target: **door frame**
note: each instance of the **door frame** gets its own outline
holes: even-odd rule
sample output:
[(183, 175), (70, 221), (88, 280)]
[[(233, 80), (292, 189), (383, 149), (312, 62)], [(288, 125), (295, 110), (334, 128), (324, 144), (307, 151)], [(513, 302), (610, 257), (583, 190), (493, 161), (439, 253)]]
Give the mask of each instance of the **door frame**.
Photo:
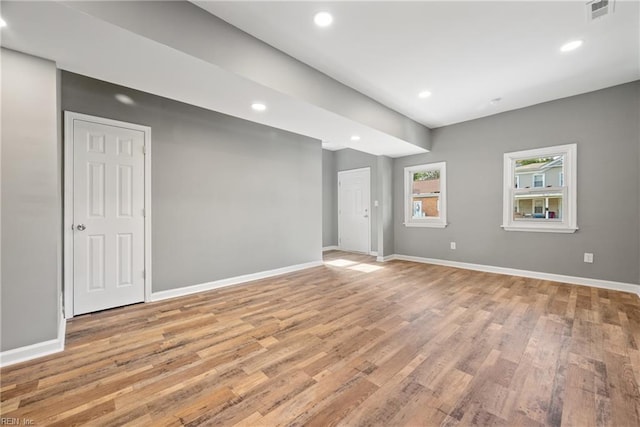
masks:
[(152, 280), (151, 233), (151, 127), (94, 116), (64, 110), (64, 164), (63, 215), (64, 219), (63, 232), (64, 255), (63, 286), (63, 304), (64, 318), (69, 319), (74, 316), (73, 303), (74, 277), (74, 235), (72, 227), (73, 223), (74, 191), (74, 138), (73, 127), (75, 119), (140, 131), (144, 133), (144, 217), (144, 302), (151, 301)]
[(372, 254), (371, 245), (371, 220), (372, 216), (371, 201), (371, 167), (365, 167), (363, 168), (351, 169), (337, 172), (337, 191), (338, 227), (338, 248), (342, 251), (341, 234), (341, 209), (340, 194), (341, 190), (340, 181), (341, 174), (349, 173), (362, 172), (367, 171), (369, 174), (368, 190), (369, 194), (369, 205), (368, 209), (369, 213), (367, 220), (368, 224), (367, 229), (367, 249), (366, 254)]

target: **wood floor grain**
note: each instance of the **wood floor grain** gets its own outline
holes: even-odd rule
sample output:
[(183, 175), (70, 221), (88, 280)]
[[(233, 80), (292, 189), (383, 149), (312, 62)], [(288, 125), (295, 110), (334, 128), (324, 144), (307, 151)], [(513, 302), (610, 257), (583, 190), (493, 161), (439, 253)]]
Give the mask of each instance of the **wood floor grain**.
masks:
[(640, 299), (634, 294), (401, 261), (377, 263), (372, 258), (335, 251), (325, 254), (325, 266), (273, 278), (161, 302), (136, 305), (78, 317), (68, 322), (65, 352), (1, 369), (1, 411), (3, 419), (32, 420), (32, 425), (159, 426), (223, 425), (228, 426), (580, 426), (640, 426)]

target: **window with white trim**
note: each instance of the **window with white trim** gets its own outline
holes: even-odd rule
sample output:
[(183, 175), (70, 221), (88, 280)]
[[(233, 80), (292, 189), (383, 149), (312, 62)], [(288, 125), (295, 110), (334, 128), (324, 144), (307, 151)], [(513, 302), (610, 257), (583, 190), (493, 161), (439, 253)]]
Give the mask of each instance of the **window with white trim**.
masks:
[(446, 217), (446, 162), (435, 163), (406, 167), (405, 170), (405, 226), (410, 227), (430, 227), (443, 228), (447, 226)]
[(577, 179), (577, 144), (564, 145), (509, 153), (504, 153), (503, 228), (508, 231), (525, 231), (571, 233), (577, 231)]

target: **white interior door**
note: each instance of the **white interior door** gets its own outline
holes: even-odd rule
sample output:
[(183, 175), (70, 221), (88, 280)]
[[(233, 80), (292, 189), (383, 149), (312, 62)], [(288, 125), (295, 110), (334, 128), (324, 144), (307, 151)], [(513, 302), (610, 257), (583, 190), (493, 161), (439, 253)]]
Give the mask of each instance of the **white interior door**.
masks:
[(145, 252), (144, 191), (145, 168), (144, 156), (145, 134), (142, 130), (77, 119), (71, 121), (73, 143), (73, 314), (81, 314), (144, 301), (145, 294), (144, 279)]
[(339, 236), (339, 246), (340, 250), (369, 253), (370, 251), (370, 168), (338, 172), (338, 214)]

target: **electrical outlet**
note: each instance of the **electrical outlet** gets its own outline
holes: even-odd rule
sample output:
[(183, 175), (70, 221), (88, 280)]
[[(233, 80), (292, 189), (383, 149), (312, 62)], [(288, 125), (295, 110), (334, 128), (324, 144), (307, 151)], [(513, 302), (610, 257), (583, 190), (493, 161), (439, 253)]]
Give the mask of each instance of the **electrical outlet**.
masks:
[(587, 263), (593, 263), (594, 261), (594, 257), (593, 253), (584, 253), (584, 262)]
[(456, 250), (456, 242), (450, 242), (450, 249), (452, 250)]

